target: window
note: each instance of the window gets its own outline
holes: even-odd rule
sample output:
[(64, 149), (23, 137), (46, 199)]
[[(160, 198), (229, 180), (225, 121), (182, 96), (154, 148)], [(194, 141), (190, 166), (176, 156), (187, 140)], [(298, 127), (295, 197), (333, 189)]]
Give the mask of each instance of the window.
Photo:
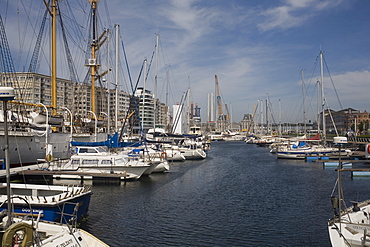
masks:
[(106, 164), (111, 165), (112, 163), (112, 161), (108, 159), (106, 160), (102, 160), (101, 163), (102, 164), (108, 165)]
[(85, 165), (98, 165), (98, 160), (96, 159), (84, 159), (86, 160), (82, 160), (82, 164)]

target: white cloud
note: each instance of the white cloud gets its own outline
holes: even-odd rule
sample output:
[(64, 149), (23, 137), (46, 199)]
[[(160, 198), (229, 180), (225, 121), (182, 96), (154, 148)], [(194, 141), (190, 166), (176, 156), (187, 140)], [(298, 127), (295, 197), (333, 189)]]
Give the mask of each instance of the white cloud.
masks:
[[(333, 81), (338, 93), (339, 98), (344, 108), (351, 107), (356, 108), (356, 106), (364, 108), (358, 110), (362, 110), (368, 109), (369, 102), (370, 76), (370, 70), (363, 70), (361, 71), (350, 71), (343, 74), (339, 74), (332, 77)], [(326, 90), (332, 89), (330, 78), (325, 78)], [(331, 98), (332, 102), (336, 103), (336, 99), (332, 91)]]
[(341, 0), (328, 0), (324, 1), (316, 0), (305, 0), (301, 1), (289, 0), (285, 0), (281, 6), (270, 8), (259, 14), (267, 18), (263, 22), (257, 25), (261, 31), (268, 31), (277, 28), (282, 29), (286, 29), (301, 26), (304, 22), (317, 15), (321, 13), (320, 12), (338, 5), (343, 1)]

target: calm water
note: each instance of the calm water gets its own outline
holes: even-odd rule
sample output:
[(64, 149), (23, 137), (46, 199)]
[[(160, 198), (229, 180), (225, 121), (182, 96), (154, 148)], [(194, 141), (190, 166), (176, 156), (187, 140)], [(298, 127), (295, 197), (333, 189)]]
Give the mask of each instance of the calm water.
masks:
[[(174, 163), (168, 173), (151, 175), (136, 181), (119, 184), (94, 184), (88, 220), (81, 226), (111, 246), (330, 246), (326, 225), (331, 215), (330, 195), (336, 178), (335, 169), (323, 169), (319, 163), (307, 163), (303, 161), (277, 160), (275, 155), (269, 153), (267, 149), (239, 142), (214, 142), (206, 160)], [(366, 188), (370, 179), (351, 179), (349, 174), (344, 174), (344, 183), (353, 197), (346, 200), (368, 199)]]

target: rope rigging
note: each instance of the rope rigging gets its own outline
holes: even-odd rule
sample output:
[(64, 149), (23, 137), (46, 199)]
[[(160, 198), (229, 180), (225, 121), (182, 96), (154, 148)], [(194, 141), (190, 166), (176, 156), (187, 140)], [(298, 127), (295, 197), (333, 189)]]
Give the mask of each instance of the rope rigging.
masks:
[[(10, 51), (9, 44), (7, 38), (3, 21), (1, 15), (0, 16), (0, 43), (1, 63), (2, 67), (1, 72), (4, 72), (9, 74), (9, 79), (11, 78), (10, 82), (14, 84), (13, 85), (9, 85), (5, 79), (4, 85), (11, 86), (15, 88), (20, 88), (18, 79), (15, 73), (15, 70), (13, 60)], [(18, 92), (18, 97), (22, 98), (22, 92)]]
[(30, 63), (28, 72), (36, 72), (36, 68), (39, 56), (41, 46), (41, 42), (43, 35), (43, 33), (47, 17), (48, 11), (49, 10), (45, 9), (44, 15), (40, 29), (35, 46)]

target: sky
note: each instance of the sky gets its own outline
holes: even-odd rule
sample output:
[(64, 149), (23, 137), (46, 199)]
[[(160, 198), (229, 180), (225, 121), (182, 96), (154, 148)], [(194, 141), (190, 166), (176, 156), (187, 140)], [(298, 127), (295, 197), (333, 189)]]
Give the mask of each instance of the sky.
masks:
[[(150, 63), (152, 55), (155, 50), (156, 34), (159, 38), (158, 60), (153, 59), (151, 65), (146, 87), (156, 93), (159, 98), (170, 105), (182, 101), (186, 91), (190, 88), (190, 100), (201, 107), (202, 122), (207, 120), (207, 95), (215, 92), (215, 75), (217, 75), (222, 102), (223, 113), (226, 114), (225, 103), (233, 121), (240, 122), (245, 114), (260, 115), (268, 102), (269, 118), (276, 122), (286, 122), (295, 123), (303, 121), (305, 111), (307, 120), (314, 120), (318, 110), (317, 82), (321, 81), (319, 53), (323, 52), (323, 81), (326, 106), (334, 110), (338, 110), (350, 107), (360, 111), (370, 111), (370, 14), (370, 1), (354, 0), (350, 1), (338, 0), (226, 0), (102, 0), (98, 3), (100, 28), (111, 29), (115, 24), (119, 24), (120, 81), (123, 89), (129, 90), (129, 68), (132, 82), (137, 82), (144, 59)], [(43, 1), (1, 0), (2, 8), (0, 13), (4, 22), (15, 65), (18, 70), (28, 66), (30, 54), (45, 7)], [(65, 24), (71, 39), (72, 52), (76, 63), (85, 59), (83, 51), (86, 47), (87, 19), (89, 4), (87, 0), (70, 1), (64, 0), (60, 4), (66, 22), (76, 19), (78, 24)], [(77, 68), (82, 79), (87, 69), (82, 64)], [(115, 52), (110, 52), (110, 67), (114, 67)], [(157, 87), (154, 86), (155, 71), (157, 71)], [(60, 71), (57, 77), (66, 77)], [(143, 86), (143, 81), (140, 77), (139, 86)], [(126, 55), (128, 65), (126, 67), (124, 55)], [(112, 37), (111, 48), (115, 45)], [(108, 64), (101, 67), (108, 68)]]

